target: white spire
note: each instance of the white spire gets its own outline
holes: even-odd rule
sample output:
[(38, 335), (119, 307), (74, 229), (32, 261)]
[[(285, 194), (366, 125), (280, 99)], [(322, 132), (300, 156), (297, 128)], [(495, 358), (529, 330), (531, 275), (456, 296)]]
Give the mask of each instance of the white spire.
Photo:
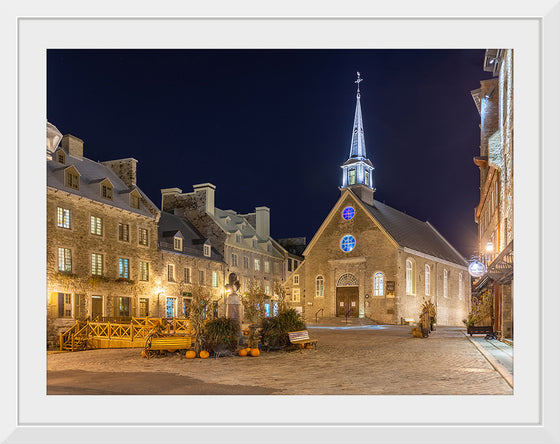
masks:
[(360, 99), (360, 92), (359, 85), (363, 80), (361, 77), (359, 72), (357, 72), (358, 79), (354, 82), (359, 86), (357, 88), (356, 105), (352, 137), (351, 143), (350, 156), (349, 158), (366, 158), (366, 150), (363, 125), (361, 108)]

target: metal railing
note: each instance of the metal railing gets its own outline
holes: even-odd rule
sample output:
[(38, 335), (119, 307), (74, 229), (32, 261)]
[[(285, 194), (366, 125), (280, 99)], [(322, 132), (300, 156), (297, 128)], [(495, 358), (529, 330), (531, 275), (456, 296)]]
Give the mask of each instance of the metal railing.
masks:
[(324, 314), (324, 309), (322, 308), (320, 309), (315, 313), (316, 323), (318, 323), (318, 315), (321, 311), (322, 315), (321, 314), (322, 318)]

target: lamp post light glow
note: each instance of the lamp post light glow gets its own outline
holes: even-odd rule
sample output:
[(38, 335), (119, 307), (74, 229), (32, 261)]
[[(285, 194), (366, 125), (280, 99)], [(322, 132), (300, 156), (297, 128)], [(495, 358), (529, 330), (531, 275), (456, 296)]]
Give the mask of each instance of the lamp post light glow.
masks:
[(494, 249), (493, 242), (488, 242), (486, 246), (486, 252), (491, 253), (495, 250)]

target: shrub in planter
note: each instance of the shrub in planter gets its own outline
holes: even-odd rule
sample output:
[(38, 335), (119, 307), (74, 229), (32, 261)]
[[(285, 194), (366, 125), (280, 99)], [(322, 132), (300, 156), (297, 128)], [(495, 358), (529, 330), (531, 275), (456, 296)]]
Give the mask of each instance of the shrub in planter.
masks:
[(261, 334), (263, 345), (276, 348), (284, 347), (290, 344), (289, 339), (288, 332), (295, 331), (305, 330), (306, 326), (301, 316), (293, 308), (284, 312), (280, 313), (276, 316), (263, 319), (262, 324), (262, 330)]
[(226, 317), (222, 317), (209, 321), (205, 326), (205, 334), (208, 350), (214, 352), (217, 347), (221, 344), (225, 345), (230, 352), (234, 352), (237, 350), (238, 338), (240, 334), (239, 324), (234, 320)]

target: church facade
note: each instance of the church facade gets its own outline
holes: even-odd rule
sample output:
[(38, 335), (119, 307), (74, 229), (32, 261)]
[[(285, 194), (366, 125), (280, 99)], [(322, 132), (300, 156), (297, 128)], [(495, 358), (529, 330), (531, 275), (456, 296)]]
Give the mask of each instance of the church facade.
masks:
[(412, 319), (417, 321), (423, 301), (432, 301), (437, 309), (437, 323), (441, 325), (461, 325), (469, 310), (471, 286), (466, 261), (429, 222), (423, 222), (374, 199), (373, 164), (367, 157), (361, 109), (359, 85), (361, 79), (358, 74), (358, 89), (350, 153), (348, 160), (342, 165), (343, 175), (340, 197), (303, 253), (304, 260), (287, 279), (286, 287), (292, 306), (302, 313), (307, 321), (313, 321), (318, 317), (366, 317), (376, 322), (386, 324), (398, 324)]

